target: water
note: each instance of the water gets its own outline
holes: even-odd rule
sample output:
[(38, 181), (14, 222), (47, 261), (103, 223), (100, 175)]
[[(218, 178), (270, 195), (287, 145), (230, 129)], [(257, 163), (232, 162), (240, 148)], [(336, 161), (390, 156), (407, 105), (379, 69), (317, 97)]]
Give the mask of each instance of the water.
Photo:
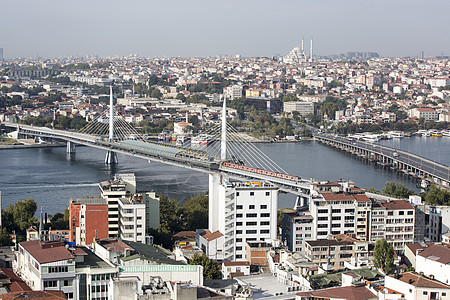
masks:
[[(136, 173), (138, 190), (142, 191), (153, 190), (178, 200), (182, 203), (189, 198), (208, 190), (208, 178), (206, 174), (183, 168), (176, 167), (119, 154), (119, 164), (112, 169), (104, 164), (105, 152), (96, 148), (78, 147), (76, 155), (66, 155), (64, 147), (43, 149), (0, 150), (0, 190), (2, 194), (2, 207), (6, 208), (8, 204), (31, 197), (50, 214), (61, 212), (67, 207), (69, 199), (87, 196), (99, 197), (98, 182), (112, 178), (113, 173)], [(380, 167), (357, 158), (345, 152), (341, 152), (313, 141), (306, 141), (299, 143), (256, 144), (259, 148), (290, 174), (321, 180), (336, 180), (340, 179), (353, 180), (357, 186), (381, 190), (387, 181), (395, 181), (402, 182), (409, 188), (417, 191), (416, 181), (405, 175)], [(397, 146), (408, 151), (420, 151), (416, 153), (445, 163), (449, 158), (449, 139), (445, 138), (426, 139), (424, 144), (420, 138), (406, 138), (399, 141), (392, 140), (379, 142), (391, 146)], [(280, 195), (279, 207), (292, 207), (295, 200), (294, 195)]]

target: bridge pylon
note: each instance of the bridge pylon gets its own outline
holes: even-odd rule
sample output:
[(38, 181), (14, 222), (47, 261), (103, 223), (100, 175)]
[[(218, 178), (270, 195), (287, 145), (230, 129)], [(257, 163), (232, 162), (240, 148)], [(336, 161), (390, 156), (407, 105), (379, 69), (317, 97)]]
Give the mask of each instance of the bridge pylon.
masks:
[[(110, 87), (110, 101), (109, 122), (109, 141), (112, 142), (114, 141), (114, 120), (113, 101), (113, 97), (112, 84)], [(106, 154), (105, 160), (105, 164), (118, 164), (118, 160), (117, 155), (114, 151), (108, 150)]]

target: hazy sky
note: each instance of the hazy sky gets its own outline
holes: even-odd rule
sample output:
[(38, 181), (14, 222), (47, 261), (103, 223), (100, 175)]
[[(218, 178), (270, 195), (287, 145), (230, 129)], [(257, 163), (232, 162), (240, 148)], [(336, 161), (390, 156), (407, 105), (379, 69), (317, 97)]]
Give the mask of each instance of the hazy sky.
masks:
[(142, 0), (5, 0), (0, 5), (0, 47), (4, 48), (4, 58), (35, 56), (52, 57), (89, 54), (102, 56), (136, 54), (140, 56), (213, 56), (220, 54), (251, 56), (268, 56), (287, 53), (305, 37), (305, 46), (309, 50), (309, 37), (314, 36), (314, 52), (318, 54), (336, 54), (348, 51), (374, 51), (386, 56), (416, 56), (423, 50), (426, 55), (450, 55), (450, 0), (281, 0), (277, 1), (261, 0), (168, 0), (162, 1)]

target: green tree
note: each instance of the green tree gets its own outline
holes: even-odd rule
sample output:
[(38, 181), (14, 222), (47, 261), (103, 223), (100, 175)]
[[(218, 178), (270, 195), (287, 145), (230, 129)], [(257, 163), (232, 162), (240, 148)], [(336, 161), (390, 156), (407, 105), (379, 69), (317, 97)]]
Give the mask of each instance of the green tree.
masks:
[(394, 197), (397, 198), (408, 198), (409, 196), (414, 194), (414, 192), (408, 189), (404, 184), (396, 182), (387, 182), (384, 187), (382, 191), (382, 193), (388, 196)]
[(424, 198), (426, 203), (432, 205), (440, 205), (449, 206), (450, 204), (450, 192), (446, 191), (440, 189), (434, 185), (432, 185), (429, 190), (429, 191), (425, 196)]
[(13, 246), (14, 244), (11, 237), (8, 232), (7, 228), (4, 227), (1, 231), (0, 234), (0, 245), (1, 247), (6, 246)]
[(17, 201), (14, 206), (13, 217), (14, 223), (23, 231), (28, 227), (36, 223), (38, 221), (34, 217), (37, 207), (36, 203), (34, 199), (29, 198), (22, 201)]
[(221, 279), (221, 273), (220, 271), (217, 263), (210, 259), (204, 254), (201, 256), (196, 253), (195, 253), (191, 259), (190, 261), (190, 265), (199, 265), (203, 266), (203, 274), (204, 278), (208, 280), (213, 279)]
[(377, 241), (375, 245), (373, 257), (373, 260), (375, 267), (383, 269), (386, 274), (388, 274), (392, 271), (394, 263), (394, 250), (392, 244), (388, 244), (385, 238), (382, 239)]
[(186, 201), (184, 205), (184, 209), (186, 222), (185, 229), (188, 230), (193, 230), (203, 228), (208, 228), (208, 214), (209, 200), (208, 195), (197, 195), (199, 196), (192, 197)]
[(173, 233), (181, 231), (183, 226), (181, 221), (182, 217), (182, 211), (180, 206), (177, 200), (173, 199), (169, 199), (169, 198), (161, 194), (160, 197), (160, 227), (169, 232)]
[(158, 88), (154, 88), (156, 89), (153, 89), (151, 93), (151, 97), (154, 98), (160, 99), (162, 98), (162, 94), (160, 90)]

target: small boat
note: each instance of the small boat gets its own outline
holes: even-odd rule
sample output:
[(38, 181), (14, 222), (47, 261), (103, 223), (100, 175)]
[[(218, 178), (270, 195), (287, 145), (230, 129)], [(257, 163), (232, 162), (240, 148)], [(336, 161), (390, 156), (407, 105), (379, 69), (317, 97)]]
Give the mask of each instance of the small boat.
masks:
[(431, 136), (434, 137), (442, 137), (443, 135), (443, 134), (437, 131), (434, 131), (430, 132)]
[(380, 140), (380, 139), (379, 135), (375, 135), (376, 134), (372, 135), (366, 135), (362, 137), (362, 140), (369, 142), (376, 142)]
[(450, 130), (445, 130), (441, 132), (443, 136), (450, 137)]

